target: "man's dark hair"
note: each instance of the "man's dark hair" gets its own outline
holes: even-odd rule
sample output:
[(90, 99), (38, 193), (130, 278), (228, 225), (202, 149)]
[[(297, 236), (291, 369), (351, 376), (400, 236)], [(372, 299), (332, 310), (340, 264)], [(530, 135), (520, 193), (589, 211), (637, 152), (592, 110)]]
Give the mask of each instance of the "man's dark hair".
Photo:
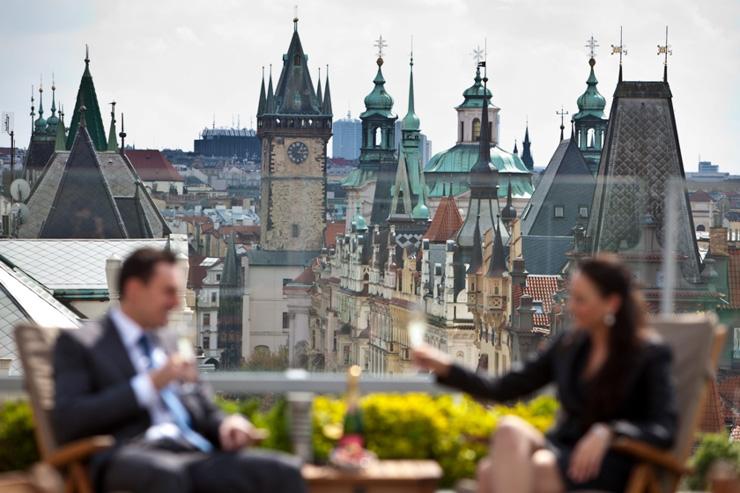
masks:
[(123, 262), (119, 276), (118, 283), (119, 296), (122, 300), (124, 296), (124, 287), (129, 280), (135, 278), (139, 279), (146, 284), (151, 278), (156, 268), (159, 263), (164, 263), (172, 265), (176, 264), (176, 257), (170, 250), (162, 250), (151, 248), (142, 248), (135, 251)]

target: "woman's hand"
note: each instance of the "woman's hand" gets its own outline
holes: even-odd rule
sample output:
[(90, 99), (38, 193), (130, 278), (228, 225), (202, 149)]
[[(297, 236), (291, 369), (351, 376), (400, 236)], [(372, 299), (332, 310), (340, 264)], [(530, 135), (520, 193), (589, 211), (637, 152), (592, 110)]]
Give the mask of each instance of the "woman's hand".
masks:
[(421, 369), (430, 371), (442, 377), (446, 377), (452, 364), (452, 360), (450, 356), (426, 344), (411, 350), (411, 358), (414, 364)]
[(606, 425), (601, 423), (596, 423), (590, 428), (587, 434), (582, 437), (577, 443), (571, 457), (568, 471), (568, 475), (574, 482), (579, 483), (585, 482), (597, 476), (599, 472), (605, 455), (611, 442), (613, 433), (611, 429)]

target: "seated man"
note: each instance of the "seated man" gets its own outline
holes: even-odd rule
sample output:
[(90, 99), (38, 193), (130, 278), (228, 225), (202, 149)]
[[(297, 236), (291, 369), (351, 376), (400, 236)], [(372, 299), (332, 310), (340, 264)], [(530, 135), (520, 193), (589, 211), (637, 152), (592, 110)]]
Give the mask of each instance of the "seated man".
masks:
[(166, 325), (169, 312), (178, 306), (178, 274), (173, 253), (150, 249), (139, 249), (123, 263), (119, 278), (120, 308), (113, 308), (103, 319), (76, 330), (63, 331), (56, 344), (54, 354), (55, 405), (52, 416), (55, 434), (61, 443), (94, 435), (109, 434), (116, 438), (116, 446), (93, 457), (90, 466), (96, 491), (153, 492), (180, 492), (299, 493), (305, 491), (298, 460), (283, 454), (243, 450), (257, 438), (259, 432), (241, 415), (224, 416), (210, 400), (198, 377), (194, 363), (176, 352), (177, 341), (160, 329)]

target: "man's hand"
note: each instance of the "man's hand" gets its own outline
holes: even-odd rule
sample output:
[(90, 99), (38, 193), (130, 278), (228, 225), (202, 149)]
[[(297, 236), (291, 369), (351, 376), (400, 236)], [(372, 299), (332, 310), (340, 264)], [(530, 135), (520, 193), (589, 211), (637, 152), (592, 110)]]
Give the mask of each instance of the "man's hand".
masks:
[(422, 345), (412, 350), (411, 354), (411, 358), (414, 364), (421, 369), (428, 370), (442, 377), (446, 377), (452, 364), (452, 360), (450, 356), (428, 345)]
[(173, 381), (184, 382), (196, 382), (198, 378), (198, 373), (194, 361), (183, 358), (179, 354), (174, 354), (168, 358), (167, 362), (162, 366), (150, 372), (152, 382), (157, 390), (161, 390)]
[(589, 480), (597, 476), (601, 468), (603, 459), (609, 447), (613, 434), (610, 428), (606, 424), (597, 423), (590, 428), (587, 434), (582, 437), (577, 443), (571, 457), (568, 472), (568, 476), (577, 483), (581, 483)]
[(257, 429), (245, 418), (237, 413), (224, 418), (219, 427), (219, 436), (221, 448), (226, 451), (235, 451), (245, 447), (250, 446), (266, 438), (266, 430)]

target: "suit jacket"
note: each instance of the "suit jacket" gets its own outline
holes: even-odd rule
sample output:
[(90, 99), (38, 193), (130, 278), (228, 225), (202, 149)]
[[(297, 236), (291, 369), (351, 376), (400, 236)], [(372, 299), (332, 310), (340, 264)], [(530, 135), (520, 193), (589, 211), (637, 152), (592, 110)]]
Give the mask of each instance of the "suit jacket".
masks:
[[(151, 424), (148, 410), (139, 406), (129, 380), (137, 374), (111, 317), (106, 316), (102, 320), (88, 323), (79, 329), (62, 331), (55, 345), (53, 358), (55, 391), (55, 404), (52, 414), (52, 423), (57, 440), (61, 443), (100, 434), (112, 435), (119, 446), (143, 435)], [(219, 447), (218, 429), (224, 415), (212, 402), (208, 391), (202, 383), (179, 385), (178, 395), (191, 416), (192, 428), (209, 440), (215, 448)], [(156, 335), (159, 344), (166, 353), (171, 353), (176, 346), (176, 339), (164, 329)], [(107, 451), (92, 459), (93, 468), (101, 463), (113, 451)]]
[[(446, 378), (438, 377), (439, 382), (457, 388), (477, 397), (497, 401), (507, 401), (523, 397), (549, 384), (554, 383), (560, 407), (556, 425), (548, 433), (549, 437), (567, 446), (575, 444), (588, 430), (591, 424), (588, 412), (589, 385), (582, 377), (590, 347), (590, 337), (581, 331), (572, 331), (557, 335), (544, 351), (512, 369), (507, 375), (491, 379), (454, 364)], [(622, 377), (625, 391), (620, 404), (599, 420), (611, 425), (615, 433), (644, 441), (658, 447), (667, 448), (672, 445), (677, 428), (677, 417), (674, 390), (671, 374), (671, 350), (658, 340), (650, 340), (642, 343), (636, 354), (632, 355), (633, 363)]]

